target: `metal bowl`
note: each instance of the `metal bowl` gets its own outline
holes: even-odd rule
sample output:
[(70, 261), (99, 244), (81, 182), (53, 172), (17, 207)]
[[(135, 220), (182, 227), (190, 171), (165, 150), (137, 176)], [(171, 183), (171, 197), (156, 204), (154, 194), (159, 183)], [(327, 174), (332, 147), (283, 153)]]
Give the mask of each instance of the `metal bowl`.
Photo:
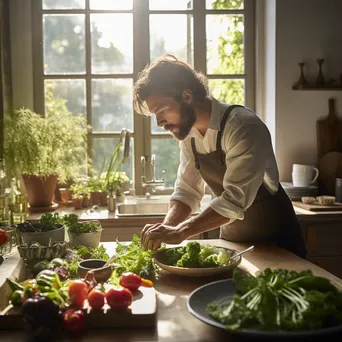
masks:
[[(176, 275), (192, 277), (210, 276), (225, 273), (230, 271), (236, 268), (240, 264), (242, 259), (241, 256), (236, 257), (229, 265), (220, 267), (220, 266), (216, 267), (204, 268), (189, 268), (173, 266), (167, 265), (164, 263), (166, 250), (179, 248), (178, 246), (173, 248), (168, 248), (157, 252), (153, 255), (154, 261), (160, 268), (169, 272)], [(223, 249), (231, 256), (239, 252), (238, 251), (222, 247), (214, 246), (218, 248)]]

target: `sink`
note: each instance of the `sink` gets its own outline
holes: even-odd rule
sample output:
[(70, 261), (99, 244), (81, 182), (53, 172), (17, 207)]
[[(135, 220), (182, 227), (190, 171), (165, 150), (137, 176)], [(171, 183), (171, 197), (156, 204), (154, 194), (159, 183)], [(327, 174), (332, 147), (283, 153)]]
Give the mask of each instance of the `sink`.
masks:
[(127, 203), (119, 204), (117, 208), (118, 216), (159, 216), (164, 215), (167, 213), (168, 207), (168, 203), (159, 203), (161, 202), (153, 203), (148, 203), (144, 202), (146, 203)]

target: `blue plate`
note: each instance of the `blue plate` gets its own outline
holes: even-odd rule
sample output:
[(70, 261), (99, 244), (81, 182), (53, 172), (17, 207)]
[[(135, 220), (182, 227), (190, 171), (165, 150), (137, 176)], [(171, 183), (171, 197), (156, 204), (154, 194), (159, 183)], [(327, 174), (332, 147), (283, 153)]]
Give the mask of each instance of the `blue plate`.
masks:
[[(235, 293), (233, 281), (230, 279), (226, 279), (213, 282), (202, 286), (193, 291), (190, 295), (187, 302), (187, 306), (190, 313), (200, 320), (208, 324), (219, 328), (226, 329), (224, 325), (218, 322), (208, 315), (206, 308), (208, 304), (214, 301), (218, 301), (230, 296), (232, 297)], [(296, 331), (266, 331), (262, 330), (242, 329), (231, 333), (239, 335), (242, 337), (267, 339), (271, 338), (283, 338), (287, 339), (298, 338), (302, 339), (309, 338), (316, 338), (342, 334), (342, 324), (334, 327), (307, 331), (308, 330)]]

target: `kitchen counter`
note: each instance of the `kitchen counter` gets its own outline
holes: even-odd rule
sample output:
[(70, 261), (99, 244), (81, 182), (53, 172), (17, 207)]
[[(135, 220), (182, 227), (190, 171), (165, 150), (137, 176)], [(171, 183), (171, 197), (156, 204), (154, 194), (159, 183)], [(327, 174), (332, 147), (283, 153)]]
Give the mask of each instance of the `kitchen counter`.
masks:
[[(100, 207), (96, 210), (88, 209), (81, 209), (77, 210), (72, 207), (66, 207), (60, 206), (55, 212), (62, 214), (69, 214), (73, 213), (78, 214), (81, 220), (98, 220), (106, 226), (122, 226), (122, 224), (126, 225), (127, 222), (129, 226), (137, 222), (141, 222), (156, 223), (161, 221), (159, 220), (165, 216), (163, 214), (150, 216), (146, 215), (136, 216), (119, 216), (115, 213), (109, 213), (106, 207)], [(294, 206), (295, 213), (299, 219), (311, 220), (320, 217), (338, 218), (342, 218), (342, 211), (333, 211), (315, 212), (307, 210)], [(28, 220), (33, 221), (39, 220), (43, 213), (29, 213)]]
[[(110, 341), (117, 342), (130, 341), (197, 342), (205, 342), (236, 341), (226, 331), (207, 325), (198, 320), (189, 313), (186, 306), (188, 295), (195, 289), (203, 284), (230, 276), (228, 275), (212, 278), (191, 278), (172, 276), (163, 271), (155, 283), (157, 294), (157, 324), (155, 329), (107, 330), (90, 331), (81, 341)], [(255, 246), (255, 250), (245, 255), (239, 267), (244, 270), (254, 275), (266, 268), (284, 268), (299, 271), (311, 269), (315, 275), (328, 278), (335, 286), (342, 290), (342, 280), (321, 268), (286, 251), (271, 245), (261, 244)], [(7, 259), (0, 267), (0, 288), (6, 276), (14, 273), (19, 275), (23, 265), (16, 253), (11, 259)], [(249, 246), (242, 243), (233, 243), (218, 239), (216, 240), (207, 240), (206, 242), (218, 246), (232, 248), (240, 251)], [(1, 341), (23, 341), (23, 332), (1, 331)], [(115, 243), (109, 242), (103, 244), (111, 255), (115, 249)]]

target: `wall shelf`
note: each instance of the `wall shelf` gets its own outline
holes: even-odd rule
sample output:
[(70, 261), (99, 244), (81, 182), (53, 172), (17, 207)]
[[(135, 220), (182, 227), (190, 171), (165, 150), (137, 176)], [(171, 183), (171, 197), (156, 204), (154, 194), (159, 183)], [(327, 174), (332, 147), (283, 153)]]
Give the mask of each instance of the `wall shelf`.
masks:
[(334, 91), (332, 90), (338, 91), (342, 91), (342, 85), (328, 85), (324, 86), (308, 85), (301, 86), (293, 85), (292, 88), (292, 90), (307, 91), (313, 90), (318, 91)]

